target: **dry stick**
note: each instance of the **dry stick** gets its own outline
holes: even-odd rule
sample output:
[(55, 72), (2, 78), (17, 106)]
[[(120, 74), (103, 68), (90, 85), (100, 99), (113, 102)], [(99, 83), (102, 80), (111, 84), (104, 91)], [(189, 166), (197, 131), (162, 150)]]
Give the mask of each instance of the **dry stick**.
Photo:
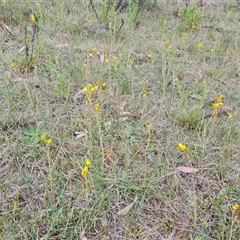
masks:
[(119, 33), (124, 24), (124, 21), (122, 17), (121, 22), (121, 24), (117, 32), (118, 33)]
[(148, 135), (147, 139), (147, 143), (145, 151), (146, 151), (145, 156), (145, 164), (144, 169), (145, 167), (144, 175), (145, 179), (144, 180), (148, 179), (147, 178), (147, 161), (148, 149), (150, 144), (151, 138), (151, 126), (149, 126), (148, 128), (147, 126)]
[(25, 26), (25, 47), (26, 59), (26, 63), (28, 61), (29, 53), (29, 48), (27, 36), (27, 26)]
[(35, 38), (36, 40), (38, 38), (39, 28), (36, 22), (34, 22), (33, 25), (33, 30), (32, 28), (33, 32), (31, 40), (31, 42), (30, 42), (32, 46), (31, 49), (31, 54), (30, 61), (33, 57), (33, 53), (34, 45)]
[(98, 15), (93, 4), (92, 0), (90, 0), (90, 4), (97, 19), (98, 19)]
[(32, 29), (33, 33), (30, 42), (28, 39), (27, 26), (25, 26), (25, 48), (26, 58), (26, 62), (28, 62), (29, 58), (29, 42), (31, 46), (31, 53), (30, 60), (32, 59), (33, 55), (33, 50), (34, 46), (33, 44), (35, 40), (36, 39), (38, 38), (39, 28), (37, 24), (37, 23), (34, 22), (33, 24), (33, 28)]

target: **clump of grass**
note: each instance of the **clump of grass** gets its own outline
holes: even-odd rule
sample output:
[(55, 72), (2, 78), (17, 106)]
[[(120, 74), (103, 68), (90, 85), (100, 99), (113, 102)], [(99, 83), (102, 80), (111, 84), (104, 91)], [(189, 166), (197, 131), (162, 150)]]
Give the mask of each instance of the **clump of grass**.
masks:
[(195, 4), (190, 4), (182, 11), (181, 11), (179, 15), (184, 19), (185, 23), (189, 28), (194, 30), (197, 29), (197, 28), (201, 22), (204, 15), (204, 11), (200, 7)]
[(175, 117), (178, 124), (182, 125), (184, 127), (191, 129), (201, 129), (203, 126), (202, 127), (203, 113), (200, 107), (196, 108), (195, 109), (186, 111), (187, 110), (180, 110), (180, 112), (178, 112), (176, 117)]

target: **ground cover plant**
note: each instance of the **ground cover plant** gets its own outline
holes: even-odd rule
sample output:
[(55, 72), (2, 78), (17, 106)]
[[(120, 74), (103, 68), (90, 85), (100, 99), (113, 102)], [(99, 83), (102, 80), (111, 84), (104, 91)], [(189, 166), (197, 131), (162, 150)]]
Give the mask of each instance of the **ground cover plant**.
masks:
[(238, 240), (240, 235), (240, 123), (239, 118), (240, 94), (240, 46), (239, 33), (240, 5), (238, 1), (93, 1), (20, 1), (0, 0), (0, 31), (0, 233), (0, 239), (114, 239), (169, 239), (198, 240), (223, 239)]

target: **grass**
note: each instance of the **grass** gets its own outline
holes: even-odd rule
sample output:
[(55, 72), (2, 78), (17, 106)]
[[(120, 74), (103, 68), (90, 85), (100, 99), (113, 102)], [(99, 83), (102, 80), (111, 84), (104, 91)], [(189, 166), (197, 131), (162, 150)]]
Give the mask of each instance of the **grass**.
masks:
[[(155, 6), (153, 1), (144, 7), (138, 15), (139, 26), (134, 27), (131, 11), (122, 16), (125, 22), (118, 32), (121, 21), (118, 15), (105, 16), (104, 22), (99, 22), (87, 1), (7, 1), (1, 1), (0, 82), (0, 153), (1, 192), (0, 239), (173, 239), (196, 240), (223, 239), (238, 240), (240, 235), (239, 212), (235, 204), (240, 204), (239, 117), (239, 70), (240, 47), (238, 26), (240, 14), (238, 3), (233, 1), (210, 4), (204, 3), (192, 30), (190, 10), (184, 18), (173, 12), (184, 13), (185, 3), (159, 2)], [(198, 172), (190, 173), (180, 172), (177, 167), (198, 168)], [(223, 107), (216, 99), (218, 93), (223, 94)], [(186, 149), (182, 151), (176, 149), (179, 143), (186, 145)], [(92, 163), (85, 168), (85, 159), (90, 159)], [(220, 106), (217, 110), (211, 109), (214, 102)], [(105, 8), (95, 4), (97, 11)], [(127, 212), (120, 211), (129, 206)], [(103, 27), (106, 22), (109, 28)], [(34, 14), (35, 19), (29, 17)]]

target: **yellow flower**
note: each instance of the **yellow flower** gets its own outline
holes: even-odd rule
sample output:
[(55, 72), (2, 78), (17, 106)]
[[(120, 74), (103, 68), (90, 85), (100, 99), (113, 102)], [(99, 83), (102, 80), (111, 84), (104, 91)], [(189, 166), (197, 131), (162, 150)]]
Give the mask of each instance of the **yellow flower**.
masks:
[(92, 52), (96, 53), (98, 50), (98, 49), (94, 47), (93, 49), (92, 47)]
[(171, 45), (171, 40), (166, 40), (166, 44), (169, 45)]
[(51, 138), (47, 140), (46, 139), (46, 144), (49, 145), (52, 143), (52, 139)]
[(163, 24), (166, 25), (167, 23), (166, 19), (165, 21), (164, 19)]
[(197, 46), (200, 50), (203, 46), (203, 45), (200, 41), (198, 44), (197, 42)]
[(240, 208), (240, 206), (237, 202), (236, 204), (232, 205), (232, 209), (234, 213)]
[(85, 93), (89, 92), (88, 91), (87, 87), (85, 87), (81, 90)]
[(184, 152), (188, 152), (188, 149), (186, 145), (184, 144), (179, 143), (177, 146), (177, 150), (179, 150)]
[(97, 103), (94, 105), (95, 111), (99, 111), (100, 109), (100, 105), (101, 104)]
[(149, 132), (152, 128), (152, 125), (153, 124), (150, 123), (146, 124), (146, 127)]
[(6, 0), (2, 0), (3, 3), (6, 3)]
[(220, 103), (212, 103), (212, 109), (217, 109), (222, 105)]
[(50, 138), (51, 139), (47, 139), (47, 136), (44, 134), (40, 136), (41, 141), (43, 141), (46, 145), (50, 145), (52, 143), (52, 139)]
[(93, 58), (93, 54), (91, 52), (89, 55), (90, 58)]
[(16, 63), (14, 61), (11, 65), (12, 68), (16, 69), (18, 67)]
[(170, 52), (172, 51), (172, 46), (170, 44), (167, 48), (167, 51)]
[(96, 86), (98, 85), (94, 86), (94, 91), (97, 91), (98, 90), (98, 86)]
[(183, 38), (185, 38), (189, 35), (185, 32), (183, 32), (182, 35)]
[(87, 166), (91, 165), (91, 160), (90, 159), (86, 159), (85, 162), (86, 167)]
[(195, 24), (192, 24), (192, 28), (194, 31), (197, 27)]
[(87, 87), (90, 91), (93, 87), (93, 85), (92, 84), (88, 84)]
[(218, 77), (220, 76), (220, 72), (219, 69), (216, 69), (215, 72), (215, 76)]
[(90, 23), (92, 23), (96, 20), (94, 18), (90, 18), (88, 21)]
[(225, 19), (221, 19), (223, 20), (220, 20), (222, 24), (224, 24), (226, 20)]
[(227, 116), (231, 119), (235, 118), (237, 114), (238, 113), (234, 112), (228, 115), (230, 116)]
[(212, 103), (212, 109), (217, 109), (221, 107), (222, 105), (223, 107), (223, 95), (219, 93), (216, 95), (216, 99), (215, 103)]
[(216, 95), (216, 102), (218, 103), (223, 102), (223, 95), (219, 93)]
[(46, 135), (41, 135), (40, 138), (43, 142), (44, 141), (46, 140)]
[(152, 54), (148, 54), (147, 57), (149, 60), (152, 60), (153, 56)]
[(215, 51), (215, 49), (213, 47), (211, 50), (211, 53), (214, 53)]
[(83, 65), (83, 66), (86, 71), (88, 67), (88, 66), (85, 62)]
[(107, 85), (105, 81), (103, 84), (102, 82), (102, 88), (106, 88)]
[(142, 96), (145, 97), (147, 96), (147, 91), (145, 90), (143, 90)]
[(31, 21), (34, 22), (35, 20), (35, 16), (32, 14), (29, 16)]
[(88, 171), (88, 167), (86, 166), (82, 169), (81, 173), (82, 177), (85, 177), (87, 175)]

